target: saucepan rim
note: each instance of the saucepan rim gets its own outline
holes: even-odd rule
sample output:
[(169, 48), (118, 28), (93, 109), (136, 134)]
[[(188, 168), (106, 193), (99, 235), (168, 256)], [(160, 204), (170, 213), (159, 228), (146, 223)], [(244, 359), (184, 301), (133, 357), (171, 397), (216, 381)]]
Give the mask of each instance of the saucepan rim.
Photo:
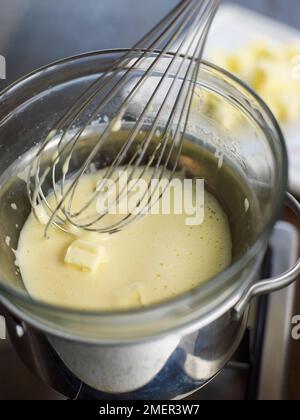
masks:
[[(117, 319), (121, 316), (126, 318), (129, 324), (133, 320), (137, 321), (141, 314), (150, 316), (154, 314), (158, 311), (171, 311), (179, 305), (190, 305), (192, 301), (196, 302), (205, 289), (211, 287), (215, 284), (226, 281), (236, 275), (245, 268), (250, 261), (262, 251), (262, 247), (266, 242), (275, 223), (278, 219), (281, 211), (287, 186), (288, 163), (287, 152), (284, 138), (278, 123), (269, 108), (259, 96), (248, 86), (236, 77), (223, 69), (204, 60), (201, 69), (213, 72), (219, 77), (225, 79), (233, 84), (252, 97), (262, 110), (267, 117), (276, 135), (277, 144), (270, 144), (274, 158), (280, 156), (281, 161), (279, 166), (281, 170), (275, 180), (277, 192), (272, 210), (261, 231), (241, 257), (234, 262), (219, 274), (205, 284), (199, 287), (193, 291), (179, 296), (171, 300), (154, 305), (148, 307), (117, 312), (97, 311), (83, 311), (78, 309), (66, 308), (37, 301), (5, 284), (0, 281), (0, 302), (2, 297), (3, 301), (11, 307), (12, 311), (14, 307), (22, 310), (22, 304), (29, 305), (34, 310), (48, 310), (52, 313), (56, 313), (67, 316), (80, 316), (88, 321), (89, 317), (96, 317), (99, 321), (108, 317)], [(100, 58), (111, 55), (116, 56), (130, 51), (130, 49), (122, 48), (124, 49), (112, 49), (90, 52), (73, 56), (59, 60), (38, 69), (26, 75), (4, 89), (0, 94), (0, 103), (13, 90), (23, 83), (32, 80), (51, 68), (57, 68), (64, 65), (95, 58)], [(247, 286), (247, 283), (242, 287), (235, 291), (236, 298), (231, 301), (229, 305), (233, 306)], [(46, 329), (50, 327), (41, 325), (41, 329)], [(50, 328), (51, 332), (56, 333), (55, 329)], [(137, 53), (143, 50), (136, 50)], [(69, 335), (73, 338), (73, 334)]]

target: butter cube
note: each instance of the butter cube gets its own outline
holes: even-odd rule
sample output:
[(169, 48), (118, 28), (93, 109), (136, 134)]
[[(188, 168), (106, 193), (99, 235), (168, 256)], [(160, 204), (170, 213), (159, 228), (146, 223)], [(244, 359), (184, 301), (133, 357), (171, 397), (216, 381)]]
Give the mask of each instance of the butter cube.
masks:
[(117, 291), (115, 294), (116, 300), (116, 302), (119, 307), (126, 308), (141, 307), (145, 305), (145, 297), (143, 291), (143, 285), (137, 284), (133, 284), (129, 286)]
[(81, 239), (77, 239), (71, 243), (71, 244), (68, 248), (64, 259), (65, 263), (71, 264), (78, 268), (82, 271), (86, 271), (95, 272), (100, 265), (108, 261), (108, 256), (107, 251), (105, 247), (93, 242)]

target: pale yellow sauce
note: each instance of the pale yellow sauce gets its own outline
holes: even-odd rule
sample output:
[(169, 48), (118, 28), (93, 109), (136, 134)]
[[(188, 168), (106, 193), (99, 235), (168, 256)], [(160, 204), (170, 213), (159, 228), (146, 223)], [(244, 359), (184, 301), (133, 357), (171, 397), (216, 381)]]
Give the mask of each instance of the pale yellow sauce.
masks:
[[(227, 216), (216, 199), (210, 193), (205, 192), (204, 220), (201, 225), (191, 226), (186, 225), (186, 214), (147, 215), (123, 230), (106, 238), (99, 234), (80, 233), (81, 237), (101, 243), (105, 246), (109, 260), (101, 265), (95, 272), (82, 271), (76, 267), (64, 262), (66, 251), (75, 238), (72, 234), (64, 232), (55, 227), (50, 228), (48, 238), (44, 237), (45, 225), (41, 224), (31, 213), (21, 231), (17, 253), (19, 267), (25, 285), (30, 295), (38, 300), (66, 307), (82, 308), (88, 310), (110, 310), (144, 306), (162, 301), (192, 290), (217, 274), (231, 263), (231, 237)], [(85, 176), (77, 192), (76, 199), (82, 203), (93, 191), (97, 179), (101, 178), (101, 172)]]

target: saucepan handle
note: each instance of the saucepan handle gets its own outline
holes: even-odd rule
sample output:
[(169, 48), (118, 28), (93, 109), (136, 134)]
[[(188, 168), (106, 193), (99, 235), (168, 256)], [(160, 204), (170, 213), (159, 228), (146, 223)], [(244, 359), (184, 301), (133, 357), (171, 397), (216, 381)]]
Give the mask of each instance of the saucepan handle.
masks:
[[(265, 279), (254, 284), (247, 290), (239, 301), (236, 305), (233, 310), (233, 317), (236, 319), (240, 319), (247, 307), (249, 303), (253, 297), (277, 291), (286, 287), (293, 283), (300, 274), (300, 257), (295, 265), (287, 271), (281, 275), (273, 278)], [(286, 192), (286, 205), (293, 210), (300, 220), (300, 205), (298, 201), (290, 194)]]

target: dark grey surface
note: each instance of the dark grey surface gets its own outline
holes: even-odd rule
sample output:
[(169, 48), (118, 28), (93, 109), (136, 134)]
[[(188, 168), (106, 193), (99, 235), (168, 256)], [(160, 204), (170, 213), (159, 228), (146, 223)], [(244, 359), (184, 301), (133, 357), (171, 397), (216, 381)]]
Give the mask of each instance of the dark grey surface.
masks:
[(8, 339), (4, 341), (0, 340), (0, 401), (9, 400), (47, 400), (62, 399), (62, 397), (40, 382), (25, 366), (19, 358)]
[[(37, 67), (63, 57), (97, 49), (132, 46), (141, 36), (145, 32), (175, 5), (179, 0), (53, 0), (49, 1), (33, 0), (0, 0), (0, 53), (6, 57), (7, 63), (7, 81), (0, 81), (0, 89), (13, 80)], [(231, 3), (243, 5), (300, 28), (300, 0), (223, 0), (223, 3)]]
[(300, 29), (300, 0), (220, 0), (224, 3), (230, 3), (235, 4), (246, 7), (288, 24)]
[(6, 57), (8, 81), (12, 81), (22, 74), (56, 59), (89, 51), (117, 47), (126, 47), (131, 46), (172, 8), (179, 0), (81, 0), (53, 0), (49, 1), (33, 0), (0, 0), (0, 53)]

